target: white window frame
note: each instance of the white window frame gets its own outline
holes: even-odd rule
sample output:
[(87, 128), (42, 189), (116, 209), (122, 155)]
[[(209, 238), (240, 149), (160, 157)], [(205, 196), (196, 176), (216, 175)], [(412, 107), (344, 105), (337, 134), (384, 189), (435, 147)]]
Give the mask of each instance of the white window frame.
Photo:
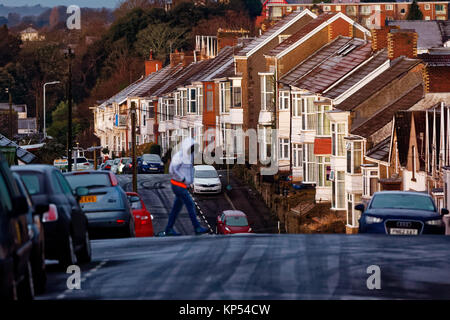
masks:
[(379, 185), (377, 181), (376, 190), (372, 190), (372, 186), (371, 181), (373, 179), (379, 179), (379, 171), (378, 167), (364, 167), (362, 168), (363, 180), (363, 196), (366, 197), (371, 197), (375, 192), (379, 191)]
[[(335, 171), (334, 179), (332, 185), (332, 208), (336, 210), (346, 210), (346, 202), (345, 181), (345, 170), (340, 171), (339, 169), (339, 171)], [(338, 205), (338, 195), (339, 185), (343, 185), (342, 192), (344, 193), (340, 196), (342, 197), (342, 205), (340, 208)], [(339, 173), (341, 173), (341, 179), (337, 179), (339, 178)]]
[(301, 113), (303, 101), (303, 99), (301, 95), (301, 93), (295, 92), (293, 92), (292, 95), (292, 102), (293, 106), (292, 115), (294, 118), (301, 118)]
[(388, 11), (392, 11), (394, 7), (393, 6), (392, 4), (386, 4), (385, 6), (385, 10)]
[(303, 170), (303, 183), (316, 183), (316, 162), (317, 160), (315, 155), (314, 154), (314, 144), (304, 144), (303, 147), (303, 164), (302, 162)]
[[(364, 144), (363, 140), (347, 140), (346, 145), (346, 157), (347, 161), (346, 168), (346, 173), (351, 174), (362, 174), (362, 169), (361, 165), (363, 164)], [(355, 167), (356, 157), (358, 151), (359, 153), (359, 167)], [(359, 148), (355, 145), (359, 144)]]
[(267, 88), (267, 78), (270, 77), (272, 78), (272, 81), (274, 81), (273, 77), (275, 76), (271, 73), (266, 73), (268, 74), (260, 74), (261, 86), (261, 110), (264, 111), (273, 111), (274, 109), (274, 103), (273, 99), (274, 95), (274, 85), (273, 83), (271, 88)]
[(289, 91), (280, 91), (279, 94), (279, 110), (282, 111), (289, 110), (290, 104), (290, 95)]
[[(346, 122), (331, 122), (331, 126), (332, 146), (332, 155), (338, 157), (346, 157), (344, 136), (345, 137), (347, 133)], [(339, 148), (339, 142), (340, 140), (342, 145), (340, 149)], [(341, 130), (343, 125), (343, 131), (339, 131), (339, 127)], [(343, 151), (341, 153), (337, 152), (339, 151)]]
[(316, 156), (317, 162), (317, 185), (320, 187), (332, 187), (332, 183), (330, 179), (329, 181), (329, 176), (327, 176), (328, 169), (329, 169), (331, 173), (331, 157), (327, 156)]
[(302, 168), (303, 164), (303, 146), (302, 144), (294, 143), (292, 145), (292, 153), (293, 159), (292, 163), (294, 168)]
[(231, 107), (234, 108), (241, 108), (242, 106), (242, 96), (241, 79), (233, 79), (232, 83), (231, 94)]
[(358, 227), (359, 226), (359, 222), (358, 222), (361, 212), (357, 210), (356, 211), (355, 206), (360, 203), (361, 203), (361, 195), (359, 194), (353, 194), (349, 193), (346, 197), (347, 209), (346, 207), (347, 215), (347, 225), (354, 227)]
[(307, 96), (308, 97), (303, 97), (302, 108), (302, 130), (316, 130), (317, 126), (317, 122), (316, 120), (317, 114), (317, 109), (315, 105), (314, 104), (315, 97)]
[(228, 82), (220, 82), (219, 87), (220, 88), (219, 93), (219, 101), (220, 113), (223, 114), (229, 113), (231, 105), (231, 83), (227, 81)]
[[(319, 136), (327, 136), (327, 137), (331, 136), (331, 126), (330, 121), (327, 115), (326, 114), (327, 111), (331, 111), (331, 105), (318, 105), (317, 108), (316, 135)], [(327, 130), (324, 130), (326, 126)]]
[[(197, 88), (191, 88), (193, 87), (189, 88), (188, 87), (187, 104), (187, 113), (190, 114), (197, 114), (197, 92)], [(192, 97), (192, 93), (194, 93), (194, 97)], [(192, 109), (194, 108), (195, 110)]]
[(279, 159), (282, 160), (289, 160), (290, 158), (290, 145), (289, 138), (279, 138)]
[(196, 114), (198, 115), (202, 115), (203, 113), (203, 103), (204, 105), (203, 96), (203, 87), (199, 86), (198, 88), (197, 86), (197, 103)]

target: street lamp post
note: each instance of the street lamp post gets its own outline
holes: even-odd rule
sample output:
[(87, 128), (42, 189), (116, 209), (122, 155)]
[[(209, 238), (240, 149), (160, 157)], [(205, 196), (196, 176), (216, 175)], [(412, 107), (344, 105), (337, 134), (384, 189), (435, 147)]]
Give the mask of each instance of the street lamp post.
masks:
[(44, 140), (46, 137), (46, 90), (46, 85), (57, 84), (61, 83), (59, 82), (61, 81), (54, 81), (50, 82), (44, 83), (43, 88), (43, 130)]

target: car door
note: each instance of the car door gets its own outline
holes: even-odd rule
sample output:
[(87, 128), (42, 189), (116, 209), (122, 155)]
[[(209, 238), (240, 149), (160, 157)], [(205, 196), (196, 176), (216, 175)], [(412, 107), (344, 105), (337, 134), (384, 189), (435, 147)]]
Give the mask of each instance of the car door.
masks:
[(86, 217), (73, 193), (73, 191), (67, 181), (64, 177), (58, 170), (53, 173), (55, 174), (63, 193), (67, 198), (71, 206), (71, 214), (73, 230), (73, 235), (75, 243), (78, 244), (83, 243), (85, 236), (87, 221)]
[[(57, 205), (59, 219), (64, 219), (64, 221), (70, 225), (72, 224), (72, 217), (71, 213), (72, 209), (72, 205), (67, 197), (63, 192), (62, 188), (58, 180), (57, 175), (58, 170), (54, 169), (56, 170), (51, 170), (46, 172), (46, 179), (50, 186), (52, 193), (47, 191), (51, 200), (51, 202)], [(60, 212), (63, 216), (61, 218)]]

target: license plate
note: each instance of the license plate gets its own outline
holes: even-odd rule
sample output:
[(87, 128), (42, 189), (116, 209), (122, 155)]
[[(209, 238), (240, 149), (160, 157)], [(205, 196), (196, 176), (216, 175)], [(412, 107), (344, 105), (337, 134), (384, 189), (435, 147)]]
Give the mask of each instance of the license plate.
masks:
[(418, 231), (417, 229), (413, 229), (395, 228), (391, 228), (390, 230), (390, 234), (393, 235), (418, 235)]
[(97, 197), (95, 196), (82, 196), (80, 200), (80, 204), (81, 203), (96, 202), (97, 201)]

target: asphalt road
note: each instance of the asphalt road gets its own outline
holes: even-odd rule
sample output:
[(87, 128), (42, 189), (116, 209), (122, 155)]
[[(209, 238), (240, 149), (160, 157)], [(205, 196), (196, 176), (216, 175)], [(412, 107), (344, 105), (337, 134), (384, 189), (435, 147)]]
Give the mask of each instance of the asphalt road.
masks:
[[(193, 196), (199, 207), (199, 218), (204, 225), (214, 229), (217, 212), (235, 207), (247, 213), (251, 224), (258, 234), (225, 236), (215, 234), (195, 236), (187, 211), (183, 209), (174, 228), (185, 235), (177, 237), (164, 237), (92, 240), (93, 261), (81, 267), (81, 289), (67, 289), (67, 281), (71, 275), (58, 268), (57, 263), (48, 262), (48, 291), (36, 299), (180, 299), (193, 300), (216, 299), (222, 300), (273, 299), (450, 299), (450, 237), (440, 236), (399, 237), (378, 235), (299, 235), (276, 234), (276, 221), (266, 215), (267, 209), (257, 196), (232, 178), (233, 191), (228, 195), (210, 196)], [(155, 232), (163, 230), (167, 222), (168, 213), (174, 200), (167, 175), (139, 175), (139, 192), (154, 217), (153, 223)], [(367, 281), (372, 274), (367, 270), (371, 266), (378, 266), (380, 273), (380, 289), (368, 289)], [(131, 190), (131, 176), (119, 176), (120, 184), (127, 190)]]

